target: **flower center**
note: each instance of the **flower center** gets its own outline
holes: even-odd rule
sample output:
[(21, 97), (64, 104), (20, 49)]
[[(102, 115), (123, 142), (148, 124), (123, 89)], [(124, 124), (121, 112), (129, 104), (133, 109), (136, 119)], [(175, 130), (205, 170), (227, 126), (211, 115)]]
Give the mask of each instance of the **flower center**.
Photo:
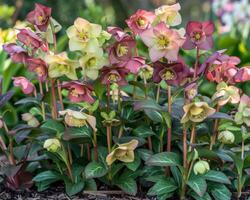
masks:
[(78, 33), (78, 36), (81, 40), (86, 41), (88, 40), (88, 35), (86, 31), (82, 30), (82, 31)]
[(119, 77), (115, 74), (110, 74), (108, 80), (111, 82), (117, 82)]
[(90, 68), (96, 65), (97, 59), (94, 57), (91, 58), (87, 61), (86, 66), (88, 68)]
[(71, 91), (71, 95), (75, 97), (79, 97), (79, 95), (76, 89), (74, 89)]
[(176, 77), (175, 76), (174, 72), (170, 70), (166, 70), (166, 72), (164, 74), (164, 79), (167, 80), (172, 80)]
[(141, 17), (140, 16), (136, 22), (137, 26), (140, 28), (145, 28), (145, 27), (147, 24), (145, 19)]
[(166, 49), (168, 46), (170, 42), (168, 38), (166, 36), (162, 35), (163, 36), (159, 36), (157, 39), (157, 44), (160, 49)]
[(127, 54), (128, 52), (128, 46), (122, 45), (123, 44), (118, 44), (116, 52), (119, 57), (121, 57)]
[(41, 15), (40, 14), (37, 18), (40, 23), (44, 21), (44, 17)]
[(202, 33), (200, 32), (195, 32), (192, 38), (197, 42), (199, 42), (202, 38)]
[(193, 118), (198, 119), (203, 119), (206, 115), (206, 113), (204, 109), (199, 107), (193, 107), (190, 111), (191, 114)]
[(36, 66), (37, 67), (33, 70), (39, 75), (37, 76), (43, 76), (43, 71), (40, 66)]

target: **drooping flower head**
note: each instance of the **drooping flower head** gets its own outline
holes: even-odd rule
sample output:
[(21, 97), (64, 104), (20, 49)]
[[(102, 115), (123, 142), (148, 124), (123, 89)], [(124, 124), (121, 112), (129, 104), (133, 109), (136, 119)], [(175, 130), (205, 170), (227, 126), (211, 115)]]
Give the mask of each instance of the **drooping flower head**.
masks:
[(142, 40), (145, 44), (145, 45), (149, 47), (149, 53), (150, 59), (154, 62), (158, 61), (161, 58), (166, 58), (170, 61), (176, 61), (178, 58), (179, 48), (183, 45), (184, 41), (184, 39), (180, 34), (180, 33), (175, 30), (168, 28), (164, 22), (162, 22), (153, 27), (145, 31), (140, 35)]
[(241, 124), (245, 123), (249, 128), (250, 126), (250, 97), (244, 94), (241, 98), (240, 100), (240, 104), (239, 105), (238, 110), (235, 116), (235, 121), (237, 124)]
[(196, 81), (192, 82), (186, 85), (184, 90), (185, 96), (186, 99), (190, 101), (193, 100), (198, 93), (198, 86), (196, 82), (194, 82)]
[(239, 88), (238, 88), (234, 86), (229, 86), (224, 82), (222, 82), (217, 85), (216, 92), (211, 99), (217, 101), (218, 105), (221, 106), (222, 106), (228, 103), (236, 104), (239, 103), (240, 99), (240, 92)]
[(100, 41), (104, 41), (102, 40), (103, 38), (101, 37), (105, 37), (105, 39), (109, 39), (109, 34), (101, 34), (103, 33), (102, 28), (100, 25), (91, 23), (88, 21), (82, 18), (78, 18), (74, 21), (74, 25), (70, 26), (67, 30), (66, 32), (69, 38), (69, 49), (72, 51), (82, 51), (90, 53), (94, 53), (99, 54), (100, 51), (102, 51), (101, 47), (102, 43), (100, 43), (98, 39), (100, 39)]
[(22, 120), (26, 122), (27, 122), (28, 125), (32, 127), (38, 127), (40, 124), (36, 117), (30, 113), (25, 113), (23, 114), (22, 115)]
[(28, 47), (33, 48), (31, 49), (38, 50), (36, 49), (40, 48), (44, 51), (46, 51), (47, 50), (42, 40), (37, 34), (33, 32), (29, 29), (22, 29), (18, 30), (20, 31), (17, 35), (17, 39), (21, 42)]
[(52, 9), (41, 4), (37, 3), (35, 5), (35, 9), (28, 13), (27, 18), (26, 18), (28, 22), (32, 23), (34, 25), (41, 31), (45, 32), (47, 29), (51, 15), (51, 11)]
[(167, 84), (177, 86), (182, 84), (185, 83), (185, 82), (190, 75), (190, 71), (188, 67), (181, 62), (169, 63), (159, 62), (157, 62), (153, 64), (154, 70), (153, 76), (153, 80), (155, 83), (159, 83), (163, 80), (165, 80)]
[(5, 50), (10, 56), (11, 60), (15, 63), (25, 63), (27, 58), (29, 57), (26, 51), (26, 50), (19, 46), (14, 43), (11, 43), (3, 45), (4, 52)]
[(218, 136), (218, 140), (224, 144), (231, 144), (235, 141), (235, 137), (233, 133), (230, 131), (227, 130), (220, 132)]
[(147, 80), (152, 78), (154, 69), (149, 65), (145, 65), (147, 64), (143, 65), (140, 69), (139, 73), (137, 74), (142, 78), (140, 79), (145, 79)]
[(117, 160), (127, 163), (135, 161), (134, 160), (134, 151), (138, 144), (138, 141), (134, 139), (130, 141), (130, 142), (122, 144), (118, 144), (118, 147), (113, 150), (106, 158), (106, 161), (108, 165), (113, 165), (111, 164)]
[(126, 20), (126, 22), (128, 26), (134, 33), (135, 34), (139, 34), (146, 30), (146, 29), (150, 28), (152, 23), (156, 17), (157, 16), (153, 13), (145, 10), (138, 9), (131, 17), (130, 15), (130, 18)]
[(66, 53), (64, 52), (59, 54), (53, 55), (47, 55), (44, 59), (49, 66), (48, 71), (49, 77), (54, 78), (56, 78), (64, 75), (73, 80), (75, 80), (77, 79), (76, 68), (79, 67), (79, 63), (75, 61), (69, 59)]
[(203, 50), (208, 50), (213, 48), (213, 39), (212, 35), (214, 31), (214, 24), (211, 22), (210, 21), (204, 22), (190, 21), (187, 25), (186, 30), (186, 40), (183, 46), (184, 49), (189, 50), (196, 48)]
[(237, 83), (241, 83), (243, 82), (250, 81), (250, 66), (246, 66), (244, 67), (238, 68), (238, 70), (234, 77), (234, 81)]
[(86, 54), (82, 57), (81, 57), (79, 61), (80, 65), (82, 68), (82, 73), (84, 77), (87, 77), (93, 80), (97, 79), (99, 72), (100, 69), (104, 66), (109, 64), (108, 60), (103, 54), (103, 53), (98, 55), (98, 54), (89, 53), (87, 54)]
[(94, 101), (93, 97), (91, 95), (93, 88), (91, 86), (81, 82), (77, 81), (73, 81), (69, 82), (63, 82), (62, 84), (62, 88), (64, 88), (68, 90), (69, 91), (68, 96), (71, 102), (84, 102), (93, 103)]
[(201, 122), (207, 118), (208, 117), (215, 113), (215, 109), (211, 108), (206, 102), (193, 102), (188, 104), (183, 107), (185, 113), (181, 120), (181, 123), (185, 123), (189, 121), (194, 122), (196, 123)]
[(22, 76), (18, 76), (20, 77), (13, 77), (13, 82), (14, 86), (19, 87), (21, 88), (23, 93), (26, 94), (30, 94), (34, 92), (35, 88), (33, 84), (26, 78)]
[(56, 138), (50, 138), (52, 139), (47, 139), (44, 143), (43, 147), (46, 149), (48, 150), (46, 151), (53, 152), (57, 152), (59, 148), (60, 149), (61, 148), (61, 144), (60, 141)]
[(115, 66), (111, 66), (109, 67), (103, 67), (101, 71), (100, 79), (102, 84), (104, 85), (108, 85), (114, 83), (118, 84), (118, 85), (122, 86), (127, 84), (127, 82), (125, 78), (126, 76), (129, 72), (126, 68), (123, 68)]
[(180, 24), (181, 24), (182, 18), (181, 20), (181, 16), (179, 12), (181, 8), (180, 4), (178, 3), (171, 5), (164, 5), (160, 7), (155, 10), (155, 14), (157, 15), (159, 21), (161, 21), (165, 23), (170, 26), (176, 26)]
[(208, 162), (203, 160), (199, 160), (201, 161), (197, 161), (194, 165), (193, 170), (196, 175), (198, 174), (202, 174), (200, 175), (204, 174), (210, 170), (210, 167)]
[(35, 72), (37, 75), (39, 80), (41, 81), (45, 81), (48, 75), (48, 72), (47, 65), (42, 59), (38, 58), (30, 58), (26, 60), (26, 64), (28, 65), (28, 70), (32, 72)]

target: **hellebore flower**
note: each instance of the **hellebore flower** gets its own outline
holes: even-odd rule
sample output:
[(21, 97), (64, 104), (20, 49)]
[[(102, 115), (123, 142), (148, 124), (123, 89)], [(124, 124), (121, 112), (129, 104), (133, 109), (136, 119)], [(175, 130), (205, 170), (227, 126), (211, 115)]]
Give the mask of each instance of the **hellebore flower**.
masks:
[(117, 41), (121, 41), (124, 37), (128, 37), (129, 35), (125, 32), (124, 31), (124, 30), (118, 27), (115, 27), (111, 26), (107, 28), (107, 32), (111, 34), (115, 39)]
[(91, 95), (93, 88), (89, 85), (76, 81), (73, 81), (69, 82), (63, 82), (62, 84), (62, 88), (66, 88), (69, 92), (68, 94), (68, 98), (69, 98), (71, 102), (83, 102), (93, 103), (94, 101), (94, 100)]
[(178, 59), (178, 55), (179, 49), (183, 44), (185, 40), (183, 38), (176, 30), (169, 29), (164, 22), (160, 22), (159, 24), (146, 30), (140, 35), (142, 40), (145, 44), (145, 45), (149, 47), (149, 55), (152, 62), (155, 62), (161, 58), (165, 57), (166, 58), (171, 61), (175, 61)]
[(176, 86), (185, 83), (185, 82), (187, 78), (190, 74), (190, 69), (181, 62), (171, 63), (170, 64), (161, 62), (156, 62), (153, 67), (154, 69), (153, 77), (153, 81), (156, 83), (160, 83), (162, 81), (160, 80), (165, 80), (167, 84)]
[(20, 77), (13, 77), (14, 82), (13, 80), (13, 82), (14, 86), (19, 87), (21, 87), (23, 93), (26, 94), (30, 94), (34, 92), (35, 91), (35, 87), (34, 86), (29, 80), (22, 76), (18, 76)]
[(27, 122), (28, 125), (32, 127), (38, 127), (40, 124), (38, 120), (30, 113), (25, 113), (23, 114), (22, 115), (22, 120), (26, 122)]
[(91, 116), (79, 111), (75, 111), (70, 109), (67, 109), (63, 111), (59, 111), (59, 114), (65, 116), (65, 118), (64, 119), (66, 124), (71, 127), (81, 127), (87, 125), (87, 122), (95, 131), (96, 129), (96, 121), (95, 117)]
[(198, 87), (196, 82), (193, 82), (191, 83), (186, 86), (185, 87), (184, 91), (185, 95), (185, 98), (189, 100), (193, 100), (198, 93)]
[(186, 40), (183, 46), (184, 49), (189, 50), (196, 48), (203, 50), (208, 50), (212, 48), (213, 48), (213, 40), (212, 35), (214, 31), (214, 25), (211, 21), (203, 22), (192, 21), (188, 23), (186, 29)]
[(118, 147), (113, 150), (106, 158), (106, 161), (108, 165), (113, 165), (111, 164), (117, 160), (127, 163), (135, 161), (134, 160), (134, 151), (138, 144), (138, 141), (134, 139), (130, 141), (130, 142), (122, 144), (118, 144)]
[(14, 43), (11, 43), (3, 45), (3, 50), (7, 52), (10, 56), (11, 60), (15, 63), (25, 63), (27, 58), (29, 57), (26, 51), (26, 50), (19, 46)]
[(56, 152), (61, 148), (61, 144), (59, 140), (56, 138), (50, 138), (52, 139), (47, 139), (44, 143), (43, 147), (46, 149), (47, 149), (47, 151), (55, 153)]
[(238, 68), (238, 70), (235, 76), (233, 77), (235, 82), (238, 83), (249, 81), (250, 81), (250, 66), (248, 66), (244, 67)]
[(103, 53), (99, 55), (95, 54), (87, 54), (82, 57), (79, 61), (80, 65), (82, 68), (82, 73), (84, 77), (88, 77), (93, 80), (97, 79), (99, 72), (99, 71), (101, 68), (109, 63), (107, 58), (105, 57), (104, 57)]
[(157, 16), (153, 13), (145, 10), (138, 9), (140, 10), (135, 11), (137, 12), (131, 16), (130, 17), (130, 18), (126, 20), (126, 22), (128, 26), (134, 33), (135, 34), (139, 34), (146, 30), (146, 29), (150, 28), (152, 23), (156, 17)]
[(103, 36), (101, 33), (102, 33), (102, 28), (101, 26), (97, 24), (93, 24), (86, 20), (82, 18), (78, 18), (74, 21), (74, 25), (73, 25), (68, 28), (66, 32), (69, 38), (69, 49), (72, 51), (76, 51), (78, 50), (86, 52), (99, 54), (102, 50), (100, 46), (102, 44), (99, 44), (98, 37)]
[(225, 82), (222, 82), (217, 85), (216, 92), (213, 96), (212, 99), (213, 101), (217, 101), (217, 102), (219, 106), (222, 106), (228, 103), (237, 104), (240, 100), (240, 93), (239, 95), (240, 90), (236, 87), (232, 86), (228, 86)]
[(202, 174), (200, 175), (204, 174), (210, 170), (210, 167), (208, 162), (203, 160), (199, 160), (201, 161), (197, 161), (195, 164), (193, 169), (195, 174), (197, 174), (195, 175)]
[(237, 57), (225, 55), (218, 52), (217, 52), (214, 54), (209, 58), (207, 60), (203, 66), (200, 67), (203, 68), (204, 68), (206, 72), (206, 78), (210, 81), (216, 82), (219, 83), (223, 81), (225, 82), (232, 83), (232, 84), (235, 83), (235, 77), (238, 71), (237, 65), (240, 63), (240, 59)]
[(220, 132), (218, 136), (218, 139), (221, 143), (226, 144), (230, 144), (234, 143), (235, 139), (235, 138), (234, 134), (230, 131), (225, 130), (225, 131)]
[(45, 32), (47, 29), (51, 15), (51, 13), (52, 9), (41, 4), (37, 3), (35, 5), (35, 9), (28, 13), (27, 18), (26, 16), (27, 21), (31, 23), (36, 26), (39, 30)]
[(241, 124), (245, 123), (246, 125), (250, 127), (250, 97), (244, 94), (241, 98), (240, 100), (240, 104), (239, 105), (238, 110), (235, 116), (235, 121), (237, 124)]
[(45, 81), (48, 75), (47, 65), (42, 59), (38, 58), (30, 58), (26, 60), (26, 64), (28, 65), (28, 70), (32, 72), (35, 72), (37, 75), (39, 80), (41, 81)]
[(111, 66), (109, 67), (104, 67), (101, 69), (101, 73), (100, 78), (102, 84), (105, 85), (109, 85), (113, 83), (115, 83), (119, 85), (120, 86), (126, 85), (127, 83), (126, 78), (125, 80), (126, 75), (130, 72), (125, 68), (123, 68), (115, 66)]
[(35, 50), (38, 50), (36, 49), (40, 48), (44, 51), (46, 51), (46, 48), (42, 40), (37, 34), (33, 32), (29, 29), (20, 29), (20, 31), (17, 35), (17, 39), (21, 42), (28, 47), (30, 47)]
[(196, 122), (194, 123), (201, 122), (207, 118), (209, 116), (210, 116), (216, 112), (215, 109), (211, 108), (206, 102), (193, 102), (188, 104), (183, 107), (185, 113), (181, 120), (181, 123), (185, 123), (189, 121)]
[(54, 78), (56, 78), (64, 75), (73, 80), (79, 79), (77, 78), (76, 69), (78, 66), (79, 68), (79, 63), (69, 59), (67, 56), (67, 55), (64, 51), (63, 53), (55, 55), (47, 55), (44, 60), (48, 63), (49, 66), (48, 71), (49, 77)]
[(180, 4), (178, 3), (171, 5), (164, 5), (160, 7), (155, 10), (155, 14), (157, 15), (158, 19), (159, 20), (166, 23), (167, 25), (172, 26), (176, 26), (180, 24), (181, 24), (182, 18), (181, 20), (181, 16), (179, 12), (181, 8)]
[(145, 79), (147, 80), (151, 78), (152, 78), (154, 69), (149, 65), (143, 65), (140, 69), (138, 75), (142, 78), (140, 79)]

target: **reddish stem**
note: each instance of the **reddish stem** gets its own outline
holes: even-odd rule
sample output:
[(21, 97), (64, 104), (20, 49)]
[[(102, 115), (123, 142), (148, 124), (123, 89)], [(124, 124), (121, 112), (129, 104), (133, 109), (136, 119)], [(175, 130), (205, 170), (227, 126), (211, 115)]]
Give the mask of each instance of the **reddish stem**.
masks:
[[(168, 85), (167, 91), (168, 99), (168, 111), (169, 115), (171, 115), (172, 109), (171, 93), (171, 86)], [(172, 128), (170, 127), (168, 127), (167, 136), (167, 151), (170, 152), (171, 150), (171, 146), (172, 132)]]
[(197, 73), (199, 64), (199, 49), (197, 46), (196, 51), (197, 49), (196, 54), (196, 59), (194, 73), (193, 78), (195, 79), (197, 77)]

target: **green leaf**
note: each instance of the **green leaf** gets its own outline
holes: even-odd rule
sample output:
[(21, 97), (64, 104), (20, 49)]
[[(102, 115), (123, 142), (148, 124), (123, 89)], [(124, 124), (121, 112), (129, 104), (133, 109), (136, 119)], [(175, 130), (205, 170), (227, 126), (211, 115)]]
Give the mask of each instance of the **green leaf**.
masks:
[(95, 180), (93, 179), (87, 179), (85, 183), (85, 190), (94, 191), (98, 190), (97, 189), (97, 186)]
[(40, 127), (42, 128), (49, 129), (55, 131), (57, 133), (62, 133), (64, 131), (65, 127), (59, 122), (55, 120), (49, 119), (51, 120), (46, 120), (46, 122)]
[(207, 118), (212, 119), (225, 119), (233, 121), (233, 118), (229, 115), (225, 113), (217, 112)]
[(137, 155), (139, 154), (135, 154), (135, 158), (133, 162), (124, 164), (128, 167), (126, 168), (128, 168), (133, 171), (136, 171), (140, 165), (141, 164), (141, 160), (139, 156)]
[(177, 167), (173, 166), (171, 168), (170, 166), (171, 172), (175, 181), (178, 185), (179, 186), (181, 186), (182, 180), (182, 175), (180, 171)]
[(163, 152), (154, 155), (149, 158), (146, 162), (147, 165), (156, 166), (176, 166), (181, 164), (181, 161), (179, 155), (175, 153), (171, 152)]
[(78, 143), (87, 143), (91, 142), (92, 136), (92, 131), (90, 127), (84, 126), (82, 127), (74, 127), (66, 128), (63, 135), (63, 139), (67, 141), (70, 141)]
[(143, 161), (147, 161), (153, 154), (153, 152), (147, 149), (138, 149), (136, 150), (138, 154)]
[(213, 190), (212, 188), (211, 193), (215, 200), (231, 200), (232, 193), (231, 195), (231, 193), (225, 185), (221, 184), (215, 184), (217, 185), (213, 185)]
[(163, 178), (161, 179), (157, 182), (155, 183), (153, 187), (150, 188), (147, 194), (151, 196), (160, 195), (166, 194), (167, 193), (171, 193), (177, 189), (178, 188), (175, 183), (173, 179), (169, 178)]
[(197, 176), (192, 176), (187, 183), (188, 186), (201, 197), (205, 194), (207, 187), (207, 185), (205, 179), (201, 178), (203, 177)]
[(105, 91), (105, 86), (101, 84), (100, 80), (96, 80), (94, 84), (94, 89), (96, 96), (97, 94), (98, 99), (102, 99), (103, 94)]
[(84, 188), (85, 183), (82, 181), (76, 183), (68, 182), (69, 181), (65, 182), (66, 189), (66, 193), (70, 196), (74, 195), (82, 191)]
[(160, 112), (159, 112), (155, 110), (145, 109), (144, 111), (147, 116), (153, 121), (156, 122), (161, 123), (163, 122), (163, 118)]
[(223, 173), (219, 171), (211, 170), (209, 170), (204, 176), (205, 179), (210, 181), (222, 183), (226, 184), (230, 184), (231, 183), (227, 176)]
[(196, 200), (212, 200), (212, 199), (208, 193), (205, 193), (203, 197), (201, 197), (195, 193), (193, 192), (192, 191), (191, 196)]
[(135, 196), (137, 192), (137, 186), (136, 181), (132, 178), (122, 178), (118, 180), (115, 184), (125, 192), (125, 193)]
[(40, 102), (38, 101), (41, 101), (41, 98), (29, 97), (25, 97), (27, 98), (24, 98), (16, 102), (15, 101), (15, 105), (19, 105), (31, 103), (34, 104), (38, 104), (39, 106)]
[(94, 162), (90, 162), (86, 167), (85, 170), (85, 175), (87, 179), (96, 178), (98, 178), (104, 176), (108, 171), (107, 169), (102, 163), (93, 161)]
[(49, 171), (45, 171), (38, 174), (33, 178), (33, 181), (38, 182), (50, 180), (54, 180), (56, 181), (60, 179), (60, 177), (58, 173), (54, 171), (48, 170)]
[(138, 137), (141, 137), (146, 138), (150, 136), (155, 135), (155, 134), (150, 128), (145, 125), (141, 125), (143, 126), (140, 126), (133, 130), (133, 134)]

